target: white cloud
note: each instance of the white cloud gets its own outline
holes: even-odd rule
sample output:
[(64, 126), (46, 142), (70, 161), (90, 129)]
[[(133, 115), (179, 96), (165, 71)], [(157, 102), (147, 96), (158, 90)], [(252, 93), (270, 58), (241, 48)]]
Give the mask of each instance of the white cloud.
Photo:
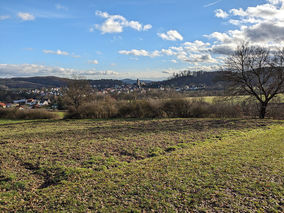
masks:
[(220, 42), (225, 43), (231, 40), (231, 39), (230, 35), (226, 33), (215, 32), (209, 35), (205, 35), (205, 37), (215, 39)]
[(174, 63), (178, 63), (177, 60), (172, 59), (171, 62)]
[(69, 53), (65, 51), (63, 51), (59, 49), (55, 51), (51, 50), (43, 50), (43, 53), (48, 54), (62, 55), (66, 55), (64, 56), (69, 55)]
[(168, 56), (172, 56), (178, 54), (171, 49), (163, 49), (162, 48), (161, 53)]
[(167, 40), (174, 41), (178, 40), (182, 41), (183, 39), (182, 35), (177, 31), (175, 30), (169, 30), (168, 32), (164, 33), (158, 33), (158, 36), (162, 38), (163, 40)]
[(268, 0), (268, 2), (275, 5), (283, 3), (283, 0)]
[(18, 17), (24, 21), (31, 21), (35, 19), (35, 16), (29, 13), (26, 13), (20, 12), (16, 15), (18, 15)]
[(75, 70), (68, 68), (56, 67), (48, 66), (33, 64), (0, 64), (0, 75), (4, 77), (15, 77), (19, 76), (23, 77), (32, 76), (52, 76), (50, 75), (62, 76), (71, 75)]
[(3, 15), (1, 16), (0, 17), (0, 21), (2, 21), (10, 18), (11, 17), (7, 15)]
[(229, 14), (221, 9), (217, 9), (216, 11), (215, 9), (215, 15), (216, 17), (225, 19), (226, 18), (230, 15)]
[(109, 18), (110, 16), (107, 12), (97, 11), (95, 13), (96, 15), (101, 17), (104, 18)]
[(96, 15), (102, 18), (107, 19), (101, 24), (97, 24), (90, 28), (90, 31), (93, 32), (95, 28), (96, 29), (99, 30), (103, 33), (101, 34), (112, 33), (119, 33), (123, 32), (124, 28), (128, 27), (138, 31), (146, 31), (152, 28), (152, 25), (148, 24), (147, 25), (143, 25), (137, 21), (132, 21), (134, 20), (129, 21), (124, 17), (120, 15), (111, 15), (106, 12), (98, 11), (96, 11)]
[(142, 49), (138, 50), (136, 49), (132, 49), (134, 50), (121, 50), (120, 49), (119, 54), (127, 55), (142, 56), (155, 57), (160, 56), (160, 52), (156, 50), (157, 51), (150, 52)]
[(129, 55), (139, 56), (152, 57), (164, 56), (171, 57), (175, 57), (175, 59), (171, 59), (170, 61), (174, 63), (177, 63), (177, 59), (183, 62), (196, 63), (217, 63), (217, 60), (210, 55), (212, 52), (212, 45), (209, 43), (205, 43), (201, 41), (197, 40), (193, 42), (186, 42), (180, 46), (176, 47), (174, 46), (170, 47), (167, 49), (156, 50), (151, 52), (146, 50), (135, 50), (137, 49), (129, 50), (123, 50), (119, 51), (120, 54)]
[(90, 65), (91, 64), (95, 64), (95, 65), (99, 64), (98, 60), (89, 60)]
[(230, 54), (234, 51), (236, 47), (244, 41), (248, 41), (253, 45), (259, 45), (269, 47), (284, 46), (284, 0), (267, 0), (267, 3), (257, 5), (253, 7), (243, 8), (234, 8), (225, 13), (231, 18), (227, 22), (238, 27), (238, 28), (234, 30), (229, 30), (225, 32), (214, 32), (209, 35), (205, 37), (215, 40), (211, 48), (211, 53), (224, 54)]
[(207, 51), (209, 46), (210, 46), (210, 43), (205, 43), (199, 40), (197, 40), (193, 42), (185, 42), (184, 45), (184, 49), (188, 50), (186, 51), (195, 52), (204, 52), (204, 51), (206, 52)]
[(212, 58), (213, 57), (209, 54), (191, 54), (191, 55), (184, 59), (186, 61), (192, 63), (217, 63), (216, 59)]
[(57, 10), (66, 10), (67, 12), (68, 8), (67, 7), (60, 4), (56, 4), (55, 7)]
[[(273, 20), (274, 18), (279, 19), (277, 18), (283, 17), (283, 13), (282, 16), (279, 10), (277, 5), (269, 4), (264, 4), (262, 5), (258, 5), (255, 7), (249, 7), (245, 10), (241, 9), (243, 8), (237, 9), (232, 9), (230, 10), (230, 14), (241, 17), (253, 17), (261, 20), (265, 19), (269, 19)], [(274, 17), (277, 16), (279, 17)]]
[(212, 71), (216, 71), (220, 70), (220, 66), (218, 65), (195, 65), (193, 66), (189, 66), (188, 69), (192, 71), (205, 71), (209, 72)]
[(80, 72), (80, 75), (96, 76), (107, 76), (105, 75), (111, 76), (115, 76), (119, 75), (119, 73), (111, 70), (100, 71), (94, 70), (90, 70), (86, 71)]
[(99, 70), (77, 70), (69, 68), (57, 67), (41, 65), (33, 64), (0, 64), (0, 75), (7, 78), (12, 77), (21, 77), (42, 76), (55, 76), (66, 77), (70, 77), (75, 74), (77, 75), (96, 76), (115, 76), (119, 75), (119, 73), (111, 70), (97, 71)]
[(177, 69), (168, 68), (168, 69), (162, 71), (162, 73), (166, 74), (170, 74), (171, 75), (175, 73), (179, 73), (181, 71)]
[(148, 24), (146, 25), (144, 25), (143, 30), (143, 31), (147, 31), (151, 29), (152, 27), (152, 25)]

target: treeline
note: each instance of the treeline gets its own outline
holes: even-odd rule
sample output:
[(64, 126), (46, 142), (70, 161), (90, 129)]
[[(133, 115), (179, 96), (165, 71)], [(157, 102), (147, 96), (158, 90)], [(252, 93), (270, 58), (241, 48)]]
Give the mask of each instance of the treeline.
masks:
[[(156, 99), (128, 101), (117, 101), (111, 98), (107, 98), (105, 99), (96, 101), (82, 105), (77, 108), (73, 107), (69, 108), (65, 118), (85, 118), (98, 119), (121, 118), (237, 118), (256, 117), (258, 116), (257, 103), (253, 101), (240, 101), (236, 102), (222, 98), (215, 98), (211, 104), (202, 99), (186, 99), (182, 98), (176, 99)], [(284, 117), (284, 107), (276, 103), (269, 107), (268, 117), (279, 119)]]
[[(166, 99), (156, 99), (124, 101), (118, 101), (108, 96), (103, 98), (83, 103), (76, 107), (70, 105), (65, 115), (64, 119), (100, 119), (123, 118), (136, 118), (140, 119), (147, 118), (254, 118), (258, 117), (258, 103), (252, 100), (235, 101), (221, 97), (217, 97), (210, 103), (201, 98), (188, 99), (184, 98)], [(0, 119), (58, 119), (59, 117), (57, 113), (48, 111), (43, 109), (24, 109), (24, 110), (13, 108), (15, 109), (0, 109)], [(268, 108), (267, 116), (276, 119), (284, 119), (284, 107), (282, 103), (275, 102), (271, 103)]]
[(201, 71), (197, 72), (187, 71), (181, 71), (183, 72), (175, 73), (167, 80), (159, 82), (152, 82), (149, 86), (156, 87), (162, 86), (169, 87), (183, 87), (187, 85), (206, 85), (207, 87), (222, 88), (223, 88), (223, 84), (220, 80), (221, 73), (220, 71), (208, 72)]

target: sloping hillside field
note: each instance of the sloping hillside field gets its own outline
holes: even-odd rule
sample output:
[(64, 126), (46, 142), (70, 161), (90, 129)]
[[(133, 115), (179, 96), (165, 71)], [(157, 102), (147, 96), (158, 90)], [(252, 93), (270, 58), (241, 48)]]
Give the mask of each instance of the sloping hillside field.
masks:
[(190, 212), (199, 211), (215, 212), (225, 211), (242, 212), (257, 211), (284, 212), (284, 122), (264, 120), (173, 119), (172, 119), (161, 119), (157, 120), (65, 120), (43, 121), (0, 121), (0, 212), (23, 211), (41, 212), (45, 211), (86, 212), (148, 212), (152, 211), (163, 212)]

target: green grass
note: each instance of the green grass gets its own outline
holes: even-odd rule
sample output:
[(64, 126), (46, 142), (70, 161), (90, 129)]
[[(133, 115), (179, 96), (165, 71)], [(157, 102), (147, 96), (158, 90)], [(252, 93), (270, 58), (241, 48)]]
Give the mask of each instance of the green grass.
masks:
[(65, 111), (56, 111), (53, 113), (57, 114), (60, 119), (63, 119), (66, 113)]
[[(213, 101), (217, 99), (218, 101), (218, 98), (224, 98), (224, 96), (204, 96), (200, 97), (188, 97), (185, 99), (190, 100), (200, 100), (200, 99), (208, 103), (213, 103)], [(248, 96), (238, 96), (232, 99), (232, 97), (226, 97), (232, 101), (239, 102), (247, 100), (250, 97)], [(281, 103), (284, 103), (284, 94), (281, 94), (277, 95), (277, 97)]]
[(0, 211), (40, 211), (47, 211), (86, 212), (90, 211), (111, 212), (138, 212), (143, 211), (174, 212), (199, 211), (210, 212), (214, 211), (253, 212), (284, 212), (284, 123), (280, 121), (263, 120), (213, 119), (173, 119), (141, 120), (129, 119), (127, 120), (65, 120), (17, 122), (8, 122), (0, 123)]

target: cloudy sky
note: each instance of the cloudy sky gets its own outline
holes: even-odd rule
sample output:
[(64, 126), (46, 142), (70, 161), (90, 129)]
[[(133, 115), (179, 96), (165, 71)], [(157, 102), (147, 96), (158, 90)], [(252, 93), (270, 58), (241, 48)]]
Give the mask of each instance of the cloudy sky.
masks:
[(229, 54), (243, 41), (248, 41), (252, 44), (258, 44), (275, 47), (284, 46), (284, 0), (132, 0), (47, 0), (43, 1), (35, 0), (0, 0), (0, 78), (19, 76), (59, 76), (70, 77), (74, 75), (80, 75), (90, 79), (113, 78), (117, 79), (130, 78), (136, 78), (157, 80), (167, 78), (175, 72), (187, 69), (194, 70), (217, 70), (225, 57)]

